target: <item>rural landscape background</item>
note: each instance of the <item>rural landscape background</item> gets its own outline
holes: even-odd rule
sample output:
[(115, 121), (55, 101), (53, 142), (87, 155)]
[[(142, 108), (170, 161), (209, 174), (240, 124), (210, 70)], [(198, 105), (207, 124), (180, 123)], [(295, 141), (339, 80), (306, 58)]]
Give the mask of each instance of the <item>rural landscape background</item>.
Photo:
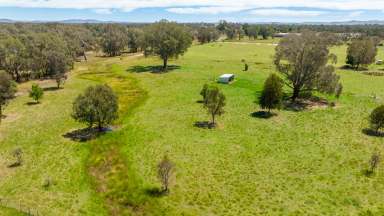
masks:
[[(212, 5), (187, 6), (172, 1), (167, 5), (145, 7), (138, 2), (122, 0), (120, 5), (116, 3), (94, 7), (72, 8), (59, 1), (26, 4), (0, 0), (0, 41), (0, 215), (281, 215), (384, 215), (384, 209), (384, 45), (384, 26), (378, 11), (383, 4), (378, 1), (375, 9), (363, 2), (358, 9), (355, 2), (341, 1), (348, 7), (343, 9), (339, 1), (328, 7), (315, 0), (309, 9), (299, 2), (282, 1), (283, 8), (273, 7), (267, 8), (261, 3), (238, 2), (237, 7), (225, 1), (219, 10), (216, 1), (210, 1)], [(234, 80), (228, 83), (222, 80), (224, 74), (234, 75)], [(147, 20), (129, 19), (135, 17), (148, 16)], [(81, 10), (85, 16), (76, 15)], [(245, 19), (251, 13), (250, 20)]]

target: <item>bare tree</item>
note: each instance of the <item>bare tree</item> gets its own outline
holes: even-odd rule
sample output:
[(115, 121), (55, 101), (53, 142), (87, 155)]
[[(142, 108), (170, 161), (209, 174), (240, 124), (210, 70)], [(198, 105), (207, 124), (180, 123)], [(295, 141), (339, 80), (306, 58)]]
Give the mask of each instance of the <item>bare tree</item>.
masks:
[(160, 163), (158, 165), (158, 177), (162, 185), (162, 188), (163, 192), (169, 192), (169, 186), (170, 182), (173, 172), (174, 168), (174, 164), (169, 160), (167, 156), (164, 156), (164, 157)]

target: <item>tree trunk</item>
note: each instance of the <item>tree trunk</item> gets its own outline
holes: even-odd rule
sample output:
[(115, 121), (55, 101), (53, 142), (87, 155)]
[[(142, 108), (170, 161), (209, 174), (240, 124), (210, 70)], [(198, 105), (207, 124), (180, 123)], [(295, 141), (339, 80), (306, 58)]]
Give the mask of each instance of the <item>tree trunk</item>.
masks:
[(103, 130), (102, 123), (100, 121), (98, 124), (98, 128), (99, 132), (102, 132)]
[(168, 58), (164, 58), (163, 61), (163, 71), (167, 71), (168, 63)]
[(2, 114), (2, 105), (0, 105), (0, 123), (1, 123), (3, 115)]
[(293, 103), (294, 102), (296, 101), (296, 100), (299, 96), (300, 92), (300, 88), (296, 87), (294, 87), (293, 92), (293, 94), (291, 98)]
[(86, 52), (83, 52), (84, 60), (87, 61), (87, 59)]
[(212, 125), (215, 126), (215, 114), (212, 114)]

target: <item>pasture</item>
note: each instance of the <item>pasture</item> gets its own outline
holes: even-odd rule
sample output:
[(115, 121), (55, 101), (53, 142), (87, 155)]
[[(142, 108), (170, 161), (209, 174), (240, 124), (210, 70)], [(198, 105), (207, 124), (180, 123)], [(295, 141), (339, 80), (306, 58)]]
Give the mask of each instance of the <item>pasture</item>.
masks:
[[(161, 65), (161, 61), (153, 57), (131, 56), (111, 58), (93, 57), (87, 62), (77, 63), (63, 89), (53, 91), (54, 82), (41, 83), (46, 90), (42, 103), (37, 105), (29, 105), (28, 91), (31, 83), (20, 84), (18, 96), (5, 110), (6, 117), (0, 127), (0, 198), (8, 200), (12, 205), (0, 208), (1, 214), (12, 215), (20, 203), (25, 207), (19, 211), (30, 209), (42, 215), (107, 215), (109, 211), (116, 214), (139, 215), (336, 215), (384, 215), (384, 167), (380, 167), (374, 176), (366, 177), (363, 173), (373, 152), (383, 152), (384, 138), (368, 136), (362, 132), (368, 125), (367, 117), (373, 109), (384, 102), (384, 77), (370, 76), (354, 71), (340, 69), (345, 60), (346, 46), (335, 47), (331, 50), (338, 56), (338, 72), (344, 86), (344, 92), (339, 100), (331, 96), (319, 95), (335, 102), (335, 107), (318, 107), (298, 112), (283, 109), (278, 112), (278, 116), (268, 119), (261, 119), (251, 115), (261, 109), (255, 102), (266, 78), (275, 69), (272, 62), (275, 47), (272, 43), (243, 43), (229, 42), (192, 46), (184, 56), (170, 62), (170, 72), (158, 73), (155, 66)], [(113, 131), (87, 142), (80, 142), (70, 139), (66, 134), (86, 127), (71, 119), (72, 102), (86, 87), (96, 83), (107, 83), (118, 93), (120, 105), (120, 118), (115, 124)], [(225, 73), (236, 73), (236, 81), (229, 85), (219, 85), (227, 99), (224, 115), (218, 119), (218, 128), (210, 130), (193, 126), (196, 122), (209, 120), (209, 116), (198, 101), (202, 99), (199, 93), (204, 83), (214, 83), (219, 75)], [(168, 196), (155, 197), (151, 191), (160, 186), (156, 177), (156, 165), (166, 154), (176, 165), (175, 177)], [(14, 169), (7, 168), (10, 152), (16, 148), (23, 149), (23, 166)], [(371, 65), (369, 71), (381, 71), (384, 66)], [(247, 72), (243, 71), (242, 58), (251, 66)], [(379, 48), (378, 60), (384, 58), (383, 48)], [(49, 187), (43, 186), (48, 179), (51, 183)]]

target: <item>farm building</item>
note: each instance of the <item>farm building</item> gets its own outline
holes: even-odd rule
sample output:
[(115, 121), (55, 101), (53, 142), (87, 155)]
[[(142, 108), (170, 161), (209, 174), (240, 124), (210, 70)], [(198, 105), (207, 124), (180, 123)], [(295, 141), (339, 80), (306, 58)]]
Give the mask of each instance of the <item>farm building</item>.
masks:
[(224, 74), (220, 76), (218, 81), (219, 83), (228, 84), (233, 81), (234, 81), (235, 77), (235, 75), (233, 74)]

